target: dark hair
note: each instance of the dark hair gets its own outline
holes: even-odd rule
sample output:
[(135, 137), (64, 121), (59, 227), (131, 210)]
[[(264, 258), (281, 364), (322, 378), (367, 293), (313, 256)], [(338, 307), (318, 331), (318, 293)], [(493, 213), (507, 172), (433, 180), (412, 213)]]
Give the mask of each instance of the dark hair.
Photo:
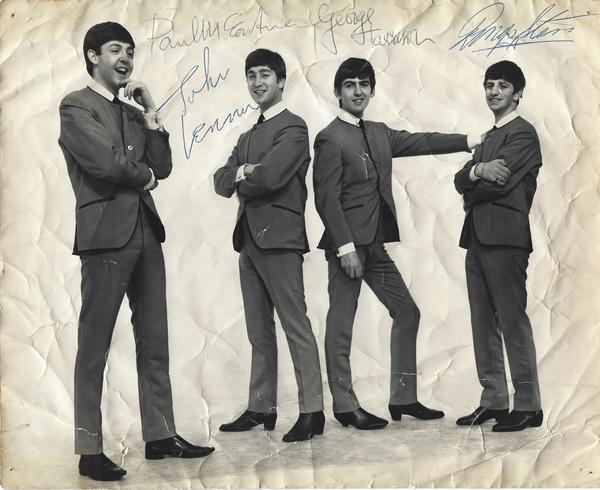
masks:
[(88, 50), (92, 50), (99, 55), (101, 50), (101, 46), (107, 42), (112, 41), (119, 41), (128, 43), (135, 49), (135, 44), (131, 35), (122, 25), (114, 22), (104, 22), (92, 26), (87, 32), (84, 38), (83, 47), (84, 58), (86, 62), (86, 68), (89, 74), (93, 75), (93, 64), (89, 59), (87, 55)]
[(341, 63), (335, 75), (334, 82), (334, 88), (335, 92), (340, 92), (343, 80), (351, 78), (369, 78), (371, 89), (374, 90), (376, 82), (374, 70), (371, 64), (368, 60), (360, 58), (349, 58)]
[(526, 82), (523, 72), (514, 62), (504, 60), (491, 65), (485, 72), (483, 84), (485, 85), (488, 80), (493, 80), (504, 79), (512, 84), (515, 92), (521, 92), (525, 88)]
[(278, 81), (286, 79), (286, 68), (284, 60), (278, 53), (265, 49), (258, 49), (248, 54), (245, 61), (245, 74), (247, 74), (250, 68), (261, 66), (267, 66), (275, 72)]

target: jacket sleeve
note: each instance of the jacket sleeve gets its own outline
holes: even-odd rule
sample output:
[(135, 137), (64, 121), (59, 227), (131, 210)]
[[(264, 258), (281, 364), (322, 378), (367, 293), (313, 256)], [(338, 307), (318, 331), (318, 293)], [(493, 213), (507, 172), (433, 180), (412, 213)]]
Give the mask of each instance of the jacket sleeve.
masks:
[(465, 151), (469, 151), (466, 135), (458, 134), (426, 133), (411, 133), (401, 130), (392, 130), (385, 125), (392, 150), (393, 157), (426, 155), (451, 153)]
[(471, 190), (465, 194), (465, 205), (471, 205), (476, 202), (489, 201), (508, 194), (531, 172), (541, 166), (541, 155), (539, 147), (539, 141), (535, 132), (532, 128), (526, 128), (521, 130), (515, 131), (509, 134), (500, 152), (495, 158), (503, 159), (512, 172), (506, 185), (500, 186), (493, 182), (490, 182), (480, 179), (474, 183)]
[(154, 173), (155, 178), (160, 180), (167, 178), (170, 174), (173, 168), (171, 149), (169, 142), (169, 134), (165, 131), (146, 129), (146, 148), (145, 161)]
[(241, 137), (240, 137), (225, 165), (216, 171), (213, 178), (215, 190), (218, 195), (228, 198), (232, 196), (235, 191), (238, 184), (235, 181), (237, 171), (240, 165), (238, 158), (238, 148), (240, 143)]
[(475, 164), (473, 160), (469, 160), (464, 166), (461, 170), (456, 173), (454, 179), (454, 184), (456, 189), (459, 194), (464, 194), (472, 189), (475, 182), (470, 179), (470, 173), (472, 168)]
[(325, 136), (319, 134), (314, 142), (315, 156), (313, 171), (313, 184), (315, 195), (315, 203), (317, 211), (333, 243), (335, 249), (354, 240), (342, 208), (341, 199), (341, 194), (343, 170), (342, 154), (340, 144)]
[[(111, 138), (104, 125), (96, 119), (89, 109), (63, 102), (59, 108), (61, 122), (60, 141), (66, 150), (71, 153), (77, 162), (88, 174), (97, 179), (109, 181), (116, 184), (133, 187), (143, 187), (151, 180), (151, 172), (147, 162), (132, 160), (123, 151), (114, 146)], [(158, 157), (151, 150), (146, 156), (152, 158)]]
[(292, 125), (281, 129), (276, 135), (272, 147), (260, 162), (245, 162), (253, 164), (260, 164), (248, 176), (238, 184), (238, 193), (252, 197), (259, 196), (274, 192), (285, 186), (294, 176), (305, 161), (303, 155), (307, 150), (309, 144), (308, 139), (308, 132), (306, 126), (300, 125)]

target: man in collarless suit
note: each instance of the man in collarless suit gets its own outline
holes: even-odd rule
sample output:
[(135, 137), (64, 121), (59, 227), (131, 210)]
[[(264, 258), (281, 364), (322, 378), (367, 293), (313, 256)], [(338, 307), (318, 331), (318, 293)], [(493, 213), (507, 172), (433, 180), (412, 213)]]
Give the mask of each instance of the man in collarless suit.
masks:
[(335, 76), (334, 91), (341, 109), (338, 117), (318, 134), (315, 141), (314, 185), (316, 206), (326, 229), (318, 247), (325, 249), (329, 273), (329, 310), (327, 315), (325, 348), (328, 378), (333, 400), (334, 415), (344, 426), (351, 425), (359, 429), (380, 429), (388, 422), (363, 410), (352, 387), (352, 376), (349, 357), (351, 348), (353, 324), (363, 278), (392, 316), (390, 396), (389, 410), (393, 420), (400, 420), (403, 414), (423, 419), (443, 418), (443, 412), (425, 407), (417, 401), (416, 342), (420, 313), (395, 265), (384, 248), (384, 242), (400, 241), (392, 189), (392, 158), (407, 156), (437, 154), (466, 151), (480, 142), (480, 138), (456, 134), (420, 133), (392, 130), (382, 123), (362, 120), (363, 113), (375, 91), (375, 74), (370, 63), (365, 59), (349, 58), (340, 65)]
[[(525, 78), (520, 68), (513, 62), (502, 61), (489, 67), (484, 76), (484, 85), (486, 101), (495, 118), (495, 125), (488, 133), (481, 147), (476, 150), (472, 159), (455, 175), (455, 188), (463, 195), (466, 214), (459, 245), (466, 249), (466, 273), (477, 373), (483, 389), (479, 406), (474, 412), (457, 420), (458, 425), (478, 425), (495, 418), (498, 423), (493, 426), (493, 431), (501, 432), (516, 431), (541, 425), (543, 419), (536, 363), (536, 354), (531, 324), (526, 313), (526, 271), (532, 244), (528, 217), (536, 187), (536, 178), (542, 162), (538, 136), (533, 126), (517, 114), (516, 110), (525, 86)], [(508, 414), (509, 400), (504, 364), (503, 339), (506, 348), (514, 389), (514, 410)]]
[[(143, 82), (131, 80), (135, 44), (129, 32), (121, 24), (106, 22), (92, 27), (85, 36), (83, 49), (87, 70), (93, 79), (88, 86), (65, 96), (60, 105), (60, 143), (76, 198), (76, 230), (74, 253), (80, 256), (82, 305), (79, 319), (78, 346), (75, 370), (75, 452), (81, 455), (79, 473), (96, 480), (117, 480), (127, 473), (103, 454), (101, 403), (104, 370), (116, 319), (124, 294), (129, 297), (135, 341), (143, 438), (146, 442), (146, 459), (161, 459), (165, 456), (194, 457), (205, 456), (215, 449), (191, 445), (176, 434), (168, 367), (169, 363), (164, 261), (160, 243), (164, 241), (165, 231), (149, 191), (170, 174), (172, 167), (170, 146), (149, 90)], [(143, 106), (144, 112), (117, 99), (121, 86), (128, 98)]]
[(221, 196), (231, 197), (236, 191), (240, 202), (233, 237), (234, 249), (240, 253), (239, 261), (240, 277), (248, 337), (252, 346), (252, 357), (248, 409), (233, 422), (220, 426), (221, 432), (244, 431), (261, 424), (267, 430), (274, 430), (277, 413), (277, 348), (274, 318), (275, 308), (287, 338), (297, 380), (300, 415), (295, 425), (282, 439), (286, 442), (306, 440), (323, 432), (324, 422), (321, 375), (317, 346), (306, 311), (303, 280), (303, 253), (308, 251), (304, 215), (307, 193), (305, 178), (310, 160), (307, 128), (303, 120), (285, 108), (282, 97), (286, 76), (285, 64), (280, 54), (260, 48), (247, 55), (245, 66), (247, 84), (251, 97), (259, 105), (261, 113), (257, 123), (240, 137), (227, 163), (214, 174), (215, 191)]

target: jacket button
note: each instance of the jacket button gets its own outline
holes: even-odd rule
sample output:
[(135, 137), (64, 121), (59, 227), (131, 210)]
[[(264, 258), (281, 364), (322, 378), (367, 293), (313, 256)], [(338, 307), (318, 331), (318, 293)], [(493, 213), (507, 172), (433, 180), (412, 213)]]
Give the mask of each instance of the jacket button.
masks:
[(128, 145), (127, 148), (130, 152), (131, 151), (133, 150), (133, 146), (132, 145)]

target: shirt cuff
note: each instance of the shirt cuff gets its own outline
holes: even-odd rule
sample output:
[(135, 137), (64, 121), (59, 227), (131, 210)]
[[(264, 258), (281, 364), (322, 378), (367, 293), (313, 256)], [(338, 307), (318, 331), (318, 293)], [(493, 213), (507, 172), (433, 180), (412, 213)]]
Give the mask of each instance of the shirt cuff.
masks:
[(482, 144), (482, 140), (481, 135), (477, 134), (467, 134), (467, 140), (468, 148), (471, 149), (481, 144)]
[(149, 168), (149, 169), (151, 173), (151, 177), (147, 184), (145, 185), (143, 189), (147, 191), (147, 190), (151, 190), (154, 186), (156, 182), (156, 180), (153, 172), (151, 168)]
[(237, 173), (236, 171), (235, 183), (238, 183), (246, 179), (246, 175), (244, 173), (245, 164), (238, 167)]
[(337, 257), (340, 257), (356, 251), (355, 246), (353, 242), (349, 242), (349, 243), (343, 245), (338, 248), (337, 253)]
[(469, 177), (471, 181), (476, 181), (480, 179), (480, 177), (476, 175), (475, 174), (475, 170), (479, 163), (474, 165), (473, 165), (469, 173)]
[(162, 130), (162, 122), (160, 114), (157, 112), (144, 112), (143, 114), (145, 122), (146, 128), (152, 130)]

